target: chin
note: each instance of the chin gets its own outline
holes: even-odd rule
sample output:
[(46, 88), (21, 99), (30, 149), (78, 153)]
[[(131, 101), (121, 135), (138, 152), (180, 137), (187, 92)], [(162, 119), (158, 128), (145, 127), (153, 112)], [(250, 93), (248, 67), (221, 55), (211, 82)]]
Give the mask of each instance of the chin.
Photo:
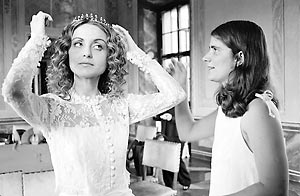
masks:
[(211, 76), (208, 76), (208, 80), (212, 82), (217, 82), (219, 81), (215, 78)]
[(215, 82), (220, 84), (225, 83), (223, 82), (228, 80), (226, 79), (218, 77), (215, 77), (211, 75), (208, 75), (208, 80), (212, 82)]
[(96, 72), (90, 73), (84, 73), (80, 72), (82, 73), (73, 73), (76, 75), (80, 78), (81, 78), (89, 79), (96, 78), (100, 77), (100, 75), (95, 73)]

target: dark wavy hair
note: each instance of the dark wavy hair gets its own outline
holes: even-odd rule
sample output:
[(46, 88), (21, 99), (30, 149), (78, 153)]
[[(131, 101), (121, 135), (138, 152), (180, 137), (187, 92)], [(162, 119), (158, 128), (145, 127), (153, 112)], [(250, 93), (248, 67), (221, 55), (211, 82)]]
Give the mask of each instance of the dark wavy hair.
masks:
[(86, 23), (95, 25), (105, 32), (107, 36), (107, 40), (106, 40), (108, 49), (107, 62), (106, 70), (104, 72), (101, 76), (98, 83), (98, 88), (101, 94), (107, 94), (112, 97), (118, 97), (123, 96), (123, 91), (122, 87), (125, 82), (124, 76), (128, 73), (125, 69), (126, 61), (125, 53), (126, 54), (125, 48), (125, 44), (119, 34), (115, 32), (111, 26), (92, 20), (89, 18), (85, 18), (80, 20), (74, 20), (68, 25), (63, 29), (61, 37), (60, 37), (53, 43), (52, 48), (53, 54), (51, 59), (51, 63), (48, 65), (46, 73), (47, 75), (46, 79), (47, 83), (48, 92), (56, 94), (62, 98), (67, 100), (70, 99), (69, 90), (72, 86), (74, 82), (74, 74), (71, 70), (69, 64), (69, 50), (71, 46), (71, 39), (74, 32), (78, 27)]
[[(274, 94), (274, 89), (271, 87), (269, 73), (270, 66), (265, 36), (262, 29), (258, 25), (253, 22), (247, 21), (229, 21), (219, 26), (211, 32), (211, 36), (215, 37), (221, 41), (232, 50), (234, 58), (236, 58), (238, 53), (242, 51), (244, 55), (244, 63), (236, 67), (229, 75), (227, 83), (225, 85), (221, 85), (217, 91), (216, 96), (216, 102), (222, 109), (226, 116), (234, 118), (241, 116), (247, 111), (248, 104), (255, 98), (255, 93), (262, 93), (269, 88)], [(278, 101), (274, 96), (272, 100), (278, 108)]]

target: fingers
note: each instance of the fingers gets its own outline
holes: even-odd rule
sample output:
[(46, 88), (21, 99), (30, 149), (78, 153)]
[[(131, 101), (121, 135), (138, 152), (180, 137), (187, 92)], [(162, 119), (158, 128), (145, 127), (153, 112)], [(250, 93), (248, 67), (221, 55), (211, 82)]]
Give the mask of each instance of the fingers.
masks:
[(52, 23), (53, 20), (51, 16), (49, 15), (45, 17), (45, 26), (49, 26), (50, 24), (50, 20)]
[(52, 23), (53, 19), (50, 14), (45, 13), (41, 11), (40, 10), (37, 14), (32, 16), (32, 20), (31, 23), (35, 21), (37, 22), (40, 21), (44, 21), (45, 26), (48, 26), (49, 25), (49, 21), (51, 21)]
[(113, 29), (118, 33), (125, 37), (127, 37), (129, 35), (128, 31), (124, 28), (118, 25), (114, 24), (112, 24)]
[(37, 14), (32, 16), (32, 19), (41, 18), (45, 20), (53, 21), (53, 19), (50, 14), (45, 13), (41, 11), (40, 10)]
[(173, 69), (179, 69), (177, 68), (181, 69), (180, 68), (182, 64), (182, 63), (175, 59), (176, 58), (171, 58), (171, 62), (172, 62)]
[[(182, 62), (178, 61), (174, 58), (172, 58), (171, 61), (173, 63), (169, 64), (173, 66), (172, 67), (174, 70), (180, 70), (178, 71), (182, 72), (186, 70), (185, 66)], [(171, 66), (169, 67), (171, 68)]]
[(53, 21), (53, 19), (50, 14), (45, 13), (41, 11), (34, 15), (33, 14), (32, 19), (30, 23), (31, 31), (31, 35), (32, 37), (37, 36), (45, 35), (45, 27), (48, 26), (50, 21)]
[(43, 11), (39, 11), (38, 15), (42, 15), (40, 16), (45, 18), (44, 19), (49, 21), (53, 21), (53, 19), (50, 14), (42, 12)]
[(119, 25), (116, 24), (112, 24), (112, 26), (113, 28), (118, 30), (119, 31), (123, 32), (125, 34), (129, 32), (124, 28)]
[(128, 39), (129, 35), (128, 31), (123, 28), (122, 27), (118, 25), (112, 24), (112, 27), (117, 34), (118, 34), (121, 39), (121, 41), (125, 44), (125, 48), (127, 52), (129, 47)]
[(131, 36), (128, 31), (124, 28), (118, 25), (114, 25), (116, 24), (112, 25), (113, 29), (121, 36), (119, 37), (123, 37), (124, 40), (127, 45), (127, 51), (137, 51), (141, 50), (136, 44)]

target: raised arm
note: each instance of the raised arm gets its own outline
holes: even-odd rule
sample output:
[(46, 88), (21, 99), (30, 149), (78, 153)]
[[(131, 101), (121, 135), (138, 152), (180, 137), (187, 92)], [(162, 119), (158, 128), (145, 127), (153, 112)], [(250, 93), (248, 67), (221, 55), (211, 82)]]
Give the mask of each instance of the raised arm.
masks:
[(166, 72), (158, 62), (152, 59), (143, 52), (135, 43), (131, 37), (126, 30), (119, 26), (114, 26), (114, 28), (122, 34), (126, 40), (128, 49), (127, 55), (127, 59), (133, 64), (138, 65), (139, 69), (143, 71), (150, 76), (151, 79), (156, 86), (159, 92), (147, 95), (136, 95), (130, 94), (128, 97), (129, 108), (130, 118), (130, 124), (153, 116), (169, 109), (173, 107), (184, 99), (185, 99), (186, 95), (184, 91), (175, 79)]
[[(217, 110), (216, 110), (207, 116), (197, 121), (194, 120), (188, 104), (188, 100), (186, 99), (175, 107), (175, 112), (176, 124), (179, 136), (182, 141), (198, 141), (208, 137), (213, 136), (214, 132), (216, 116), (217, 116)], [(181, 85), (186, 92), (187, 86), (187, 75), (185, 67), (182, 63), (172, 59), (172, 63), (171, 67), (175, 70), (173, 76)]]
[(44, 52), (49, 44), (48, 38), (45, 34), (45, 20), (52, 20), (50, 15), (39, 12), (38, 14), (32, 17), (31, 26), (31, 37), (24, 47), (23, 47), (18, 56), (14, 61), (11, 68), (8, 73), (4, 81), (2, 89), (2, 95), (4, 96), (4, 100), (23, 118), (30, 124), (35, 127), (41, 125), (41, 118), (47, 119), (48, 114), (47, 105), (43, 99), (32, 93), (32, 81), (33, 77), (37, 72), (37, 67), (42, 57)]

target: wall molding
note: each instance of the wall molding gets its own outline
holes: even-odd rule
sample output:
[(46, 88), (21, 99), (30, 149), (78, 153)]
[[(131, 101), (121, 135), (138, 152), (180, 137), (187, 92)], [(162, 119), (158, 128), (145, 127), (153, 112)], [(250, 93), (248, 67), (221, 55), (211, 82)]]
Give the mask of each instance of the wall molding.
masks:
[(20, 117), (16, 117), (14, 118), (0, 118), (0, 125), (10, 125), (23, 124), (27, 122)]

